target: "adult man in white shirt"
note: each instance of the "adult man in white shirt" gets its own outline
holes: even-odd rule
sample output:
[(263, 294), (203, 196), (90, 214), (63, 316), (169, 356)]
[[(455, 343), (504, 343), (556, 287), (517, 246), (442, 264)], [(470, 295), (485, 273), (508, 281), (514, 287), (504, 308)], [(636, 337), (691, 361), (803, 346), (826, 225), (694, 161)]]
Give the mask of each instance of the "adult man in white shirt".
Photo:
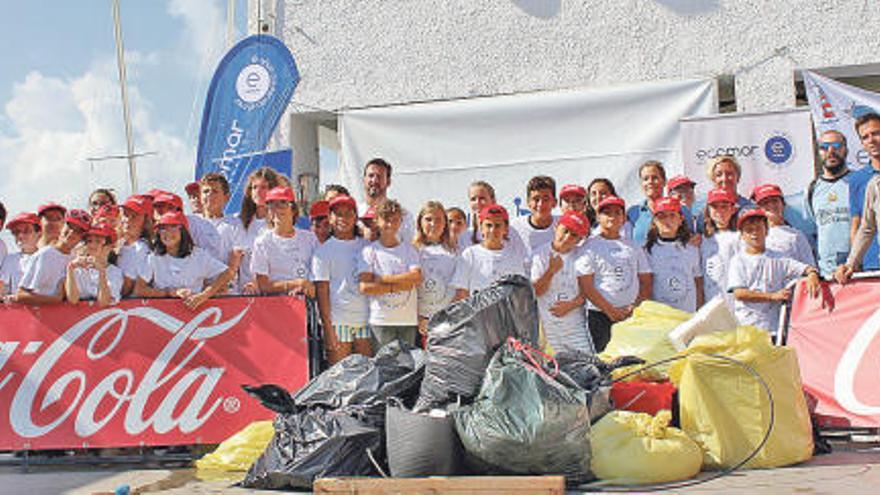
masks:
[[(366, 163), (364, 170), (363, 183), (366, 199), (365, 203), (358, 203), (360, 218), (371, 208), (375, 208), (387, 199), (387, 190), (391, 183), (392, 166), (382, 158), (375, 158)], [(397, 238), (403, 242), (411, 243), (415, 233), (415, 223), (414, 218), (407, 209), (402, 209), (401, 224)]]

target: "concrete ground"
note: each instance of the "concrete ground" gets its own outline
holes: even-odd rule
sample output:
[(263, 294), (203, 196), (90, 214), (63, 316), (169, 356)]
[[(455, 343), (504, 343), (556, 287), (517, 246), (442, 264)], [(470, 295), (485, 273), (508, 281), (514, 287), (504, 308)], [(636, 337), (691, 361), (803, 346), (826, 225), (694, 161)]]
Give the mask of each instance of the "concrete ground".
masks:
[[(719, 493), (741, 495), (798, 493), (814, 495), (827, 494), (841, 494), (852, 495), (880, 493), (880, 449), (847, 445), (831, 454), (817, 457), (801, 465), (781, 469), (742, 471), (704, 484), (672, 490), (668, 493)], [(248, 490), (232, 486), (235, 479), (206, 481), (197, 479), (193, 469), (140, 469), (136, 468), (110, 469), (75, 467), (56, 468), (46, 467), (35, 468), (25, 474), (20, 467), (0, 467), (0, 494), (46, 495), (51, 494), (89, 495), (111, 493), (120, 486), (129, 485), (131, 493), (186, 494), (278, 494), (274, 491)]]

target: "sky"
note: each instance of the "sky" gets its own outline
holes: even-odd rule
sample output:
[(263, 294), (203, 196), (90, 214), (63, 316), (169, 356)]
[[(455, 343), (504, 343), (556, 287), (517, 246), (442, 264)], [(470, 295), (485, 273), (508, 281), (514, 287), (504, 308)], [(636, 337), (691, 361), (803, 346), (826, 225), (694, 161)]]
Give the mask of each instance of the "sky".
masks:
[[(5, 4), (0, 27), (9, 46), (0, 59), (0, 197), (12, 216), (19, 211), (34, 211), (38, 205), (51, 199), (72, 207), (85, 207), (88, 192), (97, 187), (112, 187), (123, 199), (129, 192), (126, 160), (91, 162), (89, 158), (125, 154), (126, 148), (110, 0), (80, 0), (74, 1), (30, 0)], [(226, 0), (120, 0), (131, 115), (136, 152), (157, 154), (137, 159), (137, 174), (140, 191), (155, 187), (176, 190), (191, 179), (205, 92), (217, 63), (225, 52)], [(237, 39), (244, 37), (247, 0), (237, 0)]]

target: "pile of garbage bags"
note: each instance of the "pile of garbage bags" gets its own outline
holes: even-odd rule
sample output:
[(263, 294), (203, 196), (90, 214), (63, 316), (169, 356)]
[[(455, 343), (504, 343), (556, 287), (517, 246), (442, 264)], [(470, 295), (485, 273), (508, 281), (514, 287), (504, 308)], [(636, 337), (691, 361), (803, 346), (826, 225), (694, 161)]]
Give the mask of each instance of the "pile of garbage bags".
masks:
[[(812, 432), (793, 350), (771, 346), (767, 332), (748, 327), (714, 331), (729, 321), (726, 308), (715, 304), (696, 316), (648, 300), (637, 308), (630, 319), (613, 325), (610, 343), (601, 357), (574, 351), (550, 356), (538, 349), (539, 324), (534, 292), (525, 277), (512, 276), (437, 313), (429, 324), (428, 352), (400, 342), (389, 343), (370, 358), (354, 354), (336, 364), (294, 394), (272, 384), (245, 388), (266, 407), (277, 413), (269, 442), (265, 423), (259, 427), (263, 437), (253, 443), (234, 437), (200, 462), (199, 467), (241, 469), (262, 442), (265, 448), (249, 467), (241, 485), (261, 489), (309, 489), (318, 477), (375, 476), (415, 477), (472, 474), (562, 475), (574, 486), (595, 479), (617, 484), (664, 483), (692, 478), (703, 469), (729, 469), (749, 460), (745, 467), (776, 467), (800, 462), (812, 456)], [(630, 389), (645, 381), (668, 383), (657, 390), (678, 390), (672, 407), (648, 414), (626, 411), (628, 404), (613, 404), (611, 391), (616, 380), (632, 380)]]

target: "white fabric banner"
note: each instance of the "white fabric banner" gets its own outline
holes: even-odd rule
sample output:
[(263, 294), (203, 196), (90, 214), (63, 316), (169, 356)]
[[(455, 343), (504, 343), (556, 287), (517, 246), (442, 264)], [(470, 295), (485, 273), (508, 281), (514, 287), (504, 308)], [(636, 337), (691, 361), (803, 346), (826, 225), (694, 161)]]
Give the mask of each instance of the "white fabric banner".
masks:
[(738, 190), (741, 195), (748, 197), (755, 186), (766, 183), (778, 184), (788, 197), (801, 193), (813, 178), (814, 156), (809, 109), (794, 109), (783, 111), (752, 114), (725, 114), (709, 117), (683, 119), (681, 123), (683, 157), (685, 173), (697, 183), (697, 196), (704, 196), (713, 186), (707, 174), (707, 166), (714, 157), (726, 154), (734, 156), (743, 168)]
[(717, 111), (716, 86), (714, 80), (688, 80), (684, 81), (643, 83), (596, 89), (554, 91), (395, 106), (347, 111), (341, 117), (341, 178), (358, 200), (363, 200), (362, 167), (372, 157), (382, 157), (393, 165), (392, 184), (388, 194), (415, 213), (425, 201), (433, 199), (467, 210), (467, 185), (476, 180), (486, 180), (495, 187), (498, 202), (509, 209), (512, 216), (528, 208), (523, 200), (527, 181), (534, 175), (548, 175), (556, 179), (558, 189), (567, 182), (585, 185), (595, 177), (608, 177), (618, 188), (618, 193), (631, 200), (639, 197), (638, 179), (633, 172), (644, 160), (655, 159), (665, 162), (672, 173), (681, 172), (678, 120), (685, 116), (704, 115)]
[(817, 138), (824, 132), (828, 130), (835, 130), (844, 134), (847, 140), (848, 154), (847, 162), (850, 168), (857, 169), (869, 164), (870, 159), (860, 144), (860, 140), (854, 128), (855, 120), (861, 115), (871, 112), (880, 113), (880, 94), (845, 84), (809, 71), (804, 70), (802, 73), (806, 92), (813, 118)]

